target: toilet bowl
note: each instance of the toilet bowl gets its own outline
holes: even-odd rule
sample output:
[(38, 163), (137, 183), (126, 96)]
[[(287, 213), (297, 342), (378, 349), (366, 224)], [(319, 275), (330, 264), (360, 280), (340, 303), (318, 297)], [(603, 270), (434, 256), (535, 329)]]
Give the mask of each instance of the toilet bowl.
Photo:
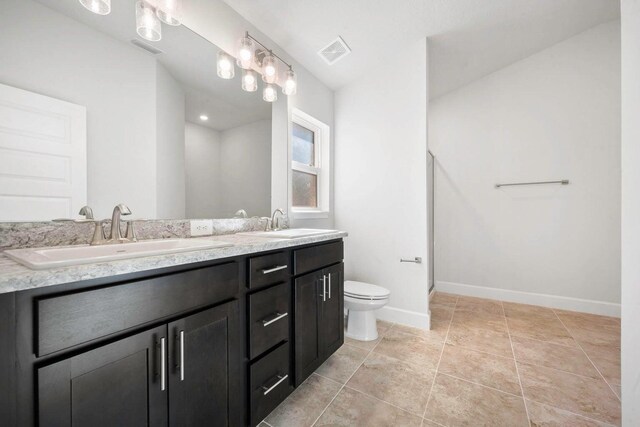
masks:
[(362, 341), (369, 341), (376, 340), (378, 337), (375, 315), (373, 311), (381, 308), (388, 303), (390, 291), (380, 286), (362, 282), (352, 281), (345, 281), (344, 286), (344, 301), (345, 311), (347, 315), (347, 324), (345, 335), (350, 338)]

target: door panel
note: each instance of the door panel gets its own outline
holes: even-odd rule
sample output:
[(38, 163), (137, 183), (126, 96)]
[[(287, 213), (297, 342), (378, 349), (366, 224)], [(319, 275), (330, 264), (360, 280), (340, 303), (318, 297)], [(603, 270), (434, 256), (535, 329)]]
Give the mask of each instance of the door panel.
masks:
[(324, 354), (324, 358), (328, 357), (340, 347), (344, 342), (344, 309), (343, 286), (344, 266), (341, 262), (340, 264), (324, 269), (322, 273), (326, 280), (326, 297), (321, 306), (322, 307), (320, 331), (321, 331), (321, 344)]
[(39, 411), (39, 426), (53, 426), (68, 425), (89, 426), (140, 425), (167, 426), (166, 408), (167, 402), (166, 382), (164, 392), (162, 388), (162, 353), (161, 340), (166, 337), (166, 327), (162, 326), (38, 369)]
[(171, 426), (191, 426), (202, 425), (223, 426), (240, 424), (239, 418), (240, 414), (236, 407), (239, 400), (238, 386), (240, 375), (240, 362), (238, 332), (239, 309), (237, 300), (229, 303), (204, 311), (169, 324), (170, 342), (169, 417)]
[(321, 275), (317, 272), (296, 278), (294, 286), (295, 312), (295, 356), (296, 386), (302, 383), (321, 363), (321, 355), (322, 351), (319, 339), (318, 329), (320, 324), (320, 309), (319, 305), (323, 303), (321, 295), (322, 291)]

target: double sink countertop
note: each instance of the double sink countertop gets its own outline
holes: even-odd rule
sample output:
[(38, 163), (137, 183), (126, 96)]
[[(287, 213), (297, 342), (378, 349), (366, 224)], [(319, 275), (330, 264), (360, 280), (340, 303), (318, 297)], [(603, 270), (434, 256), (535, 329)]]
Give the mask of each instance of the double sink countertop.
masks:
[(346, 237), (348, 233), (340, 231), (330, 233), (292, 239), (270, 238), (260, 237), (244, 234), (234, 234), (198, 237), (192, 239), (218, 241), (232, 244), (230, 246), (208, 249), (200, 249), (187, 252), (141, 257), (105, 262), (39, 270), (32, 270), (13, 260), (0, 251), (0, 294), (81, 281), (114, 276), (151, 270), (233, 257), (333, 240)]

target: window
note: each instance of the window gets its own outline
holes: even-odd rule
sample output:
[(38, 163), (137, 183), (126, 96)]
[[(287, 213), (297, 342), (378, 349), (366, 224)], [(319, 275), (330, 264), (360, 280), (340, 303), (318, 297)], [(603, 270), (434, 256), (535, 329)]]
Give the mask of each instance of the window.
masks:
[(328, 217), (329, 208), (328, 204), (329, 198), (329, 126), (298, 110), (294, 110), (292, 116), (292, 161), (291, 165), (292, 199), (292, 211), (295, 218), (321, 218)]

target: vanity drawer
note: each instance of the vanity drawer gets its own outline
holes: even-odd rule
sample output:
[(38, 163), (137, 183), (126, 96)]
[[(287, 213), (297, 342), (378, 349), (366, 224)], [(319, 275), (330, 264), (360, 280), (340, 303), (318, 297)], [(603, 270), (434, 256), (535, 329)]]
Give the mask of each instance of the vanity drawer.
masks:
[(289, 343), (283, 343), (282, 345), (257, 362), (251, 365), (250, 371), (251, 403), (251, 425), (256, 426), (274, 409), (286, 398), (293, 388), (292, 381), (289, 370), (290, 365), (289, 354)]
[(286, 282), (268, 289), (260, 291), (249, 296), (249, 328), (250, 334), (249, 345), (250, 359), (253, 359), (280, 342), (288, 340), (289, 336), (290, 314), (290, 283)]
[(224, 264), (142, 280), (124, 283), (102, 288), (36, 300), (37, 326), (36, 334), (37, 356), (43, 356), (67, 348), (187, 311), (233, 298), (238, 294), (240, 286), (238, 263), (233, 262)]
[(255, 289), (286, 280), (290, 275), (290, 253), (283, 251), (266, 255), (253, 257), (249, 259), (249, 288)]
[(294, 274), (299, 275), (319, 269), (342, 261), (344, 257), (343, 241), (328, 243), (297, 250), (294, 251)]

